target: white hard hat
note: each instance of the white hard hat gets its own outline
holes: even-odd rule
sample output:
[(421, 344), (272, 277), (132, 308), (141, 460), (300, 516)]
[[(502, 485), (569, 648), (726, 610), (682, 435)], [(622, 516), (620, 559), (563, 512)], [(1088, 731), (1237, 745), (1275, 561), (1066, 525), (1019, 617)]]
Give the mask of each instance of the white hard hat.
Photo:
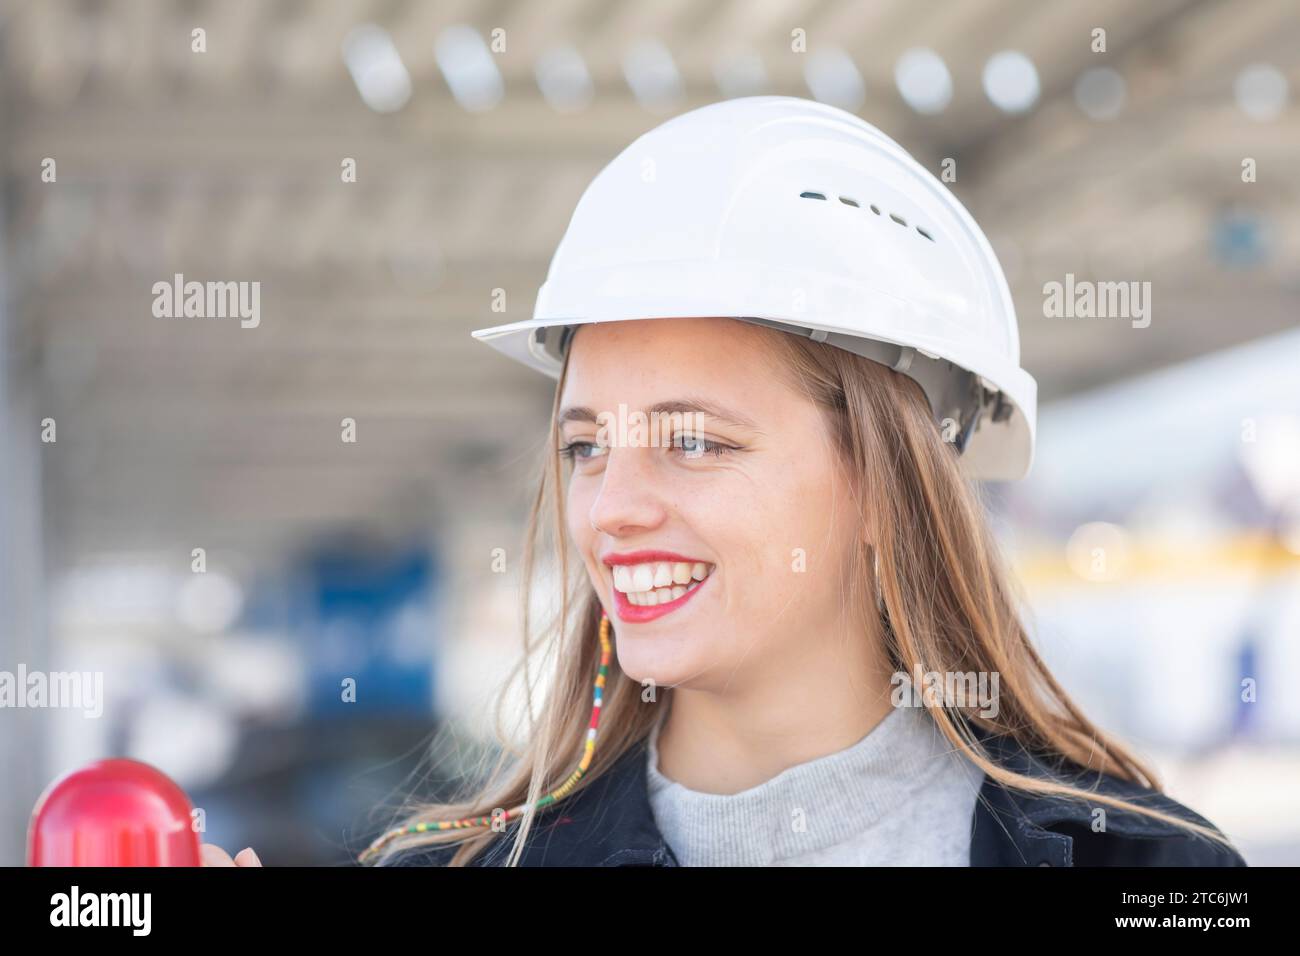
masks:
[(936, 419), (961, 451), (961, 467), (972, 479), (1017, 480), (1027, 474), (1033, 459), (1037, 383), (1019, 367), (1019, 338), (1012, 298), (996, 256), (979, 227), (951, 192), (889, 137), (849, 112), (797, 97), (758, 96), (728, 100), (681, 114), (637, 138), (597, 175), (580, 199), (539, 292), (532, 319), (475, 331), (472, 335), (515, 359), (557, 379), (573, 328), (588, 323), (667, 317), (727, 316), (776, 327), (870, 357), (920, 382)]

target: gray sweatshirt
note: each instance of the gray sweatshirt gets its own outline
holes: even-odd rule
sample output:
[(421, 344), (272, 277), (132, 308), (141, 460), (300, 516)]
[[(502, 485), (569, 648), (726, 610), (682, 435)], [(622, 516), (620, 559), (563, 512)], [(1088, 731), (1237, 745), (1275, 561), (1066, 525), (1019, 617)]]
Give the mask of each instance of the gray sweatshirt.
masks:
[(753, 788), (729, 796), (688, 790), (659, 771), (657, 742), (662, 718), (650, 734), (648, 752), (648, 791), (655, 823), (683, 866), (968, 866), (971, 828), (975, 804), (984, 774), (954, 749), (922, 707), (896, 707), (859, 742), (843, 750), (789, 768)]

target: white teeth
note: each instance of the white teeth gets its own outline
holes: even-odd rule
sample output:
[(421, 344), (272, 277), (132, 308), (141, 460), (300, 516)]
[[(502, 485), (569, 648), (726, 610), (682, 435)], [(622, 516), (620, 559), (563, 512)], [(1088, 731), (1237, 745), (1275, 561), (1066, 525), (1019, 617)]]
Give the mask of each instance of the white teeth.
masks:
[(654, 585), (654, 566), (650, 564), (641, 564), (633, 567), (632, 580), (632, 590), (640, 592), (651, 590)]
[(678, 599), (689, 591), (699, 586), (700, 582), (694, 581), (688, 586), (679, 585), (656, 589), (646, 592), (630, 592), (626, 594), (628, 602), (636, 606), (654, 606)]
[(653, 606), (677, 599), (698, 585), (712, 572), (712, 566), (704, 562), (648, 562), (643, 564), (613, 566), (613, 582), (616, 589), (627, 595), (629, 602), (638, 606)]
[(631, 567), (624, 565), (618, 565), (613, 567), (614, 588), (625, 593), (633, 591)]

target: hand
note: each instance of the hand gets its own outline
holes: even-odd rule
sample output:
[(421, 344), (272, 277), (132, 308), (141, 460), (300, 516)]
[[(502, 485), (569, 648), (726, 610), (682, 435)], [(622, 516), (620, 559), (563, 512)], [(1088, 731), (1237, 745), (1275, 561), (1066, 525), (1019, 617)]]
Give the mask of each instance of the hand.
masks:
[(201, 865), (206, 867), (213, 866), (243, 866), (247, 867), (262, 866), (261, 862), (254, 850), (250, 847), (241, 851), (233, 858), (218, 846), (210, 844), (201, 844)]

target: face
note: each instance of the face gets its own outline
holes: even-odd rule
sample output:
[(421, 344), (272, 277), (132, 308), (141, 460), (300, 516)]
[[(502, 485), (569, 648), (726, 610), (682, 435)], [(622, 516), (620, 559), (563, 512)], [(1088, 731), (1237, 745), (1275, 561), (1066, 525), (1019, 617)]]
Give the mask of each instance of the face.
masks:
[(738, 681), (779, 672), (810, 648), (807, 636), (844, 628), (846, 565), (852, 549), (863, 544), (845, 473), (820, 410), (809, 398), (784, 383), (762, 328), (727, 317), (622, 321), (581, 326), (574, 336), (561, 405), (561, 447), (572, 457), (567, 490), (567, 528), (614, 628), (619, 665), (634, 680), (702, 689), (736, 687)]

